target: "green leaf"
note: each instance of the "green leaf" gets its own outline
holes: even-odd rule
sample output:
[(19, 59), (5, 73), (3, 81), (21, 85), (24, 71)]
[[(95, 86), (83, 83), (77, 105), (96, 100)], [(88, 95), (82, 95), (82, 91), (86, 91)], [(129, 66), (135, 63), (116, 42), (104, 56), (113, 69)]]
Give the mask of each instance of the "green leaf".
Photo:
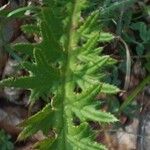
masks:
[(102, 32), (100, 33), (100, 37), (99, 41), (102, 42), (109, 42), (114, 39), (114, 36), (112, 34), (104, 32)]
[(23, 32), (30, 34), (36, 34), (40, 35), (40, 30), (38, 26), (33, 24), (29, 24), (27, 25), (22, 25), (22, 27), (21, 28)]
[(145, 42), (148, 42), (150, 39), (150, 33), (147, 29), (147, 27), (145, 23), (143, 22), (138, 22), (131, 25), (131, 27), (132, 29), (137, 30), (139, 31), (141, 39)]
[[(7, 86), (8, 87), (19, 87), (29, 89), (31, 90), (31, 94), (30, 98), (31, 102), (33, 100), (39, 99), (38, 98), (43, 96), (49, 93), (52, 89), (52, 85), (55, 84), (57, 87), (59, 84), (59, 76), (58, 72), (51, 67), (45, 59), (41, 51), (37, 49), (36, 48), (34, 55), (36, 60), (36, 64), (29, 64), (25, 63), (24, 66), (27, 70), (31, 72), (31, 76), (27, 77), (22, 77), (15, 79), (17, 78), (11, 78), (1, 81), (0, 84), (1, 87)], [(48, 68), (50, 69), (47, 69)]]
[(34, 145), (34, 149), (43, 150), (47, 150), (51, 149), (51, 147), (55, 139), (56, 138), (48, 138), (46, 139), (45, 139), (39, 142)]
[(25, 127), (24, 129), (20, 134), (18, 138), (18, 140), (23, 140), (30, 136), (34, 134), (38, 131), (40, 130), (43, 131), (44, 134), (48, 134), (49, 132), (52, 128), (53, 122), (52, 123), (52, 118), (55, 112), (52, 108), (50, 104), (48, 104), (43, 108), (44, 109), (40, 111), (36, 114), (32, 116), (20, 124), (19, 126), (24, 127)]
[(24, 13), (28, 10), (33, 11), (37, 11), (41, 10), (37, 7), (33, 6), (27, 6), (29, 7), (24, 7), (16, 9), (11, 12), (7, 15), (8, 19), (10, 17), (22, 17)]
[[(104, 32), (100, 33), (101, 31), (98, 20), (100, 17), (100, 11), (95, 11), (87, 16), (83, 13), (88, 5), (87, 0), (77, 0), (73, 1), (59, 0), (43, 0), (43, 5), (39, 7), (28, 7), (20, 8), (8, 14), (8, 17), (14, 17), (21, 16), (28, 10), (34, 14), (34, 25), (29, 24), (22, 27), (24, 31), (30, 34), (38, 34), (40, 41), (36, 43), (27, 43), (17, 44), (14, 46), (17, 52), (24, 54), (22, 56), (28, 59), (21, 62), (23, 69), (29, 72), (29, 75), (15, 78), (10, 78), (0, 81), (0, 87), (13, 87), (29, 89), (31, 92), (29, 102), (32, 104), (40, 98), (45, 99), (50, 101), (43, 109), (23, 122), (20, 126), (24, 127), (19, 137), (20, 141), (32, 135), (41, 130), (46, 135), (44, 140), (35, 146), (39, 149), (50, 150), (76, 150), (83, 149), (96, 150), (107, 149), (102, 145), (95, 142), (94, 134), (92, 130), (90, 130), (88, 122), (89, 120), (107, 123), (111, 123), (117, 121), (115, 117), (109, 113), (103, 112), (96, 109), (96, 97), (100, 92), (104, 92), (107, 94), (113, 94), (120, 91), (117, 87), (107, 84), (102, 80), (104, 76), (107, 66), (112, 66), (116, 61), (108, 56), (102, 55), (101, 52), (103, 48), (99, 47), (100, 42), (108, 42), (114, 38), (112, 34)], [(74, 121), (75, 119), (79, 119), (79, 126)], [(80, 19), (83, 18), (83, 23)]]
[(99, 122), (106, 123), (114, 122), (118, 121), (112, 114), (105, 112), (99, 111), (101, 110), (97, 110), (96, 111), (95, 106), (91, 105), (92, 106), (87, 106), (83, 107), (83, 109), (81, 111), (82, 115), (87, 119)]
[(103, 83), (102, 86), (101, 91), (102, 93), (113, 94), (120, 92), (120, 89), (115, 86), (109, 84)]
[(119, 112), (122, 112), (128, 105), (132, 103), (132, 102), (137, 95), (139, 93), (144, 89), (145, 85), (150, 83), (150, 76), (147, 76), (133, 91), (131, 93), (125, 100), (124, 102), (121, 106), (119, 110)]
[(87, 149), (85, 150), (107, 150), (106, 147), (98, 143), (94, 142), (94, 143), (87, 138), (81, 139), (79, 142), (78, 139), (70, 137), (68, 137), (69, 140), (72, 145), (73, 149), (74, 150), (78, 150), (78, 149), (83, 150)]
[(80, 27), (78, 30), (79, 33), (82, 34), (88, 34), (93, 28), (95, 24), (97, 19), (98, 19), (99, 16), (100, 18), (100, 12), (98, 11), (93, 12), (90, 16), (89, 14), (89, 18), (88, 16), (86, 20), (85, 20), (83, 25), (81, 26)]

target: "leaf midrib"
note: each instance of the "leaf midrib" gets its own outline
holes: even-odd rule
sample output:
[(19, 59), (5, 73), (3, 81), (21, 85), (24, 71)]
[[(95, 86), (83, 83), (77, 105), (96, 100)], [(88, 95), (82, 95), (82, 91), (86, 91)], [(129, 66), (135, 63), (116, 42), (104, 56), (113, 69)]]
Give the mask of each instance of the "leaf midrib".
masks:
[[(74, 28), (76, 25), (75, 16), (76, 18), (76, 9), (78, 5), (76, 4), (78, 4), (78, 0), (74, 0), (73, 5), (72, 13), (70, 19), (68, 27), (67, 40), (68, 38), (65, 50), (66, 56), (66, 60), (64, 60), (65, 64), (64, 62), (64, 73), (63, 80), (64, 82), (63, 86), (62, 93), (64, 93), (62, 99), (62, 120), (63, 124), (62, 125), (63, 133), (63, 137), (64, 145), (62, 149), (63, 150), (67, 150), (67, 142), (66, 144), (67, 138), (67, 121), (68, 115), (66, 115), (66, 111), (65, 109), (67, 106), (68, 100), (67, 102), (68, 98), (67, 99), (68, 91), (68, 87), (70, 87), (72, 83), (71, 84), (71, 80), (72, 74), (70, 69), (71, 55), (71, 51), (74, 46), (74, 41), (73, 43), (74, 39), (73, 39), (75, 32), (75, 28)], [(71, 117), (70, 115), (69, 117)]]

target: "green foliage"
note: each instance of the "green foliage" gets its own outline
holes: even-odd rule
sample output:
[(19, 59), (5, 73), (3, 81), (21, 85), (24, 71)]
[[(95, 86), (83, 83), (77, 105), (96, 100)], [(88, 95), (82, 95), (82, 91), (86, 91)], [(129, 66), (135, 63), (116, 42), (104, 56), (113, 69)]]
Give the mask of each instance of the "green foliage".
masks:
[(150, 76), (147, 76), (133, 91), (132, 92), (125, 100), (123, 104), (121, 106), (119, 111), (122, 112), (120, 111), (124, 111), (124, 110), (128, 105), (132, 103), (132, 102), (139, 93), (143, 90), (146, 85), (150, 83)]
[(144, 22), (135, 22), (137, 23), (133, 23), (131, 26), (131, 27), (133, 30), (137, 30), (139, 33), (140, 40), (138, 42), (135, 38), (134, 44), (135, 42), (137, 44), (136, 49), (137, 54), (140, 56), (144, 54), (145, 46), (147, 44), (149, 44), (150, 40), (150, 29), (148, 29), (148, 28)]
[[(128, 24), (125, 24), (124, 29), (122, 29), (123, 32), (122, 37), (126, 42), (129, 46), (133, 47), (134, 48), (130, 49), (132, 55), (132, 53), (140, 60), (140, 62), (145, 63), (145, 70), (146, 68), (149, 74), (150, 69), (150, 62), (149, 60), (150, 56), (148, 51), (150, 44), (150, 28), (149, 30), (147, 23), (146, 25), (145, 19), (148, 14), (147, 10), (148, 6), (143, 2), (142, 3), (142, 8), (139, 8), (139, 10), (136, 12), (132, 12), (134, 11), (131, 9), (129, 15), (130, 13), (130, 18)], [(131, 114), (133, 110), (135, 110), (137, 111), (139, 106), (134, 104), (134, 101), (140, 92), (144, 90), (145, 86), (150, 83), (150, 75), (148, 74), (135, 89), (133, 89), (127, 98), (126, 98), (121, 106), (119, 111), (122, 112), (123, 110), (124, 114), (125, 114), (129, 116), (133, 115)], [(138, 18), (137, 16), (137, 12), (138, 12)], [(127, 20), (123, 21), (126, 22), (127, 22)], [(133, 5), (133, 7), (137, 7), (135, 6)], [(125, 17), (121, 18), (124, 19)], [(137, 69), (139, 69), (138, 67)], [(146, 14), (145, 12), (146, 11)], [(133, 108), (134, 107), (136, 108)]]
[[(102, 150), (106, 149), (105, 146), (93, 141), (95, 140), (95, 135), (91, 129), (89, 128), (88, 121), (96, 121), (100, 123), (111, 123), (117, 121), (117, 120), (112, 114), (100, 111), (100, 104), (96, 100), (96, 95), (102, 92), (109, 94), (113, 94), (120, 91), (118, 88), (112, 85), (102, 82), (105, 72), (106, 67), (115, 63), (116, 61), (108, 56), (101, 55), (102, 48), (98, 48), (98, 44), (101, 42), (108, 42), (113, 39), (112, 35), (104, 32), (100, 33), (99, 25), (97, 21), (100, 15), (100, 11), (95, 11), (82, 19), (85, 21), (81, 21), (82, 14), (82, 10), (85, 10), (88, 5), (87, 0), (70, 0), (66, 1), (54, 0), (44, 0), (45, 5), (41, 7), (37, 13), (37, 27), (34, 25), (23, 26), (23, 30), (26, 32), (32, 31), (31, 32), (39, 35), (42, 40), (38, 43), (28, 44), (21, 43), (14, 46), (19, 52), (19, 49), (33, 60), (30, 62), (28, 61), (22, 62), (22, 66), (31, 74), (23, 77), (6, 79), (0, 82), (0, 87), (19, 87), (31, 90), (30, 102), (33, 103), (40, 98), (44, 98), (53, 95), (50, 102), (39, 112), (20, 124), (24, 128), (18, 139), (25, 139), (40, 130), (48, 137), (35, 146), (35, 147), (42, 150), (80, 150)], [(27, 9), (28, 8), (23, 8), (10, 13), (9, 16), (17, 14)], [(73, 121), (77, 119), (81, 120), (79, 124), (77, 124)], [(38, 28), (38, 33), (34, 31)]]
[(14, 149), (14, 145), (13, 144), (10, 140), (11, 137), (9, 135), (5, 134), (6, 133), (2, 130), (0, 130), (0, 149), (3, 150), (13, 150)]

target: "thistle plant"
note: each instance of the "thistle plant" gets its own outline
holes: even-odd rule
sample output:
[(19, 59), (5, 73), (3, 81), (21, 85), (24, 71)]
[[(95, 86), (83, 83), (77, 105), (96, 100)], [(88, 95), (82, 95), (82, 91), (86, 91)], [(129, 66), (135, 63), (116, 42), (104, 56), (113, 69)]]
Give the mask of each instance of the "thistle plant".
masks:
[(40, 98), (47, 99), (51, 96), (50, 101), (43, 109), (20, 124), (20, 126), (24, 127), (18, 139), (22, 140), (32, 135), (40, 130), (48, 137), (35, 145), (36, 149), (45, 150), (102, 150), (107, 149), (103, 145), (96, 142), (95, 140), (95, 136), (88, 123), (89, 121), (93, 121), (101, 123), (112, 123), (118, 120), (111, 114), (100, 110), (100, 103), (96, 99), (96, 95), (100, 93), (113, 94), (119, 92), (118, 88), (102, 81), (105, 74), (105, 70), (108, 65), (113, 65), (116, 61), (108, 56), (102, 54), (103, 47), (99, 47), (99, 42), (108, 42), (113, 39), (113, 35), (101, 31), (98, 21), (100, 15), (100, 11), (95, 11), (88, 15), (89, 16), (84, 15), (84, 11), (88, 6), (88, 0), (43, 0), (44, 5), (40, 7), (36, 11), (37, 22), (35, 24), (25, 25), (22, 28), (24, 32), (37, 34), (40, 37), (41, 41), (37, 43), (21, 43), (14, 45), (14, 49), (23, 53), (31, 58), (31, 62), (27, 61), (22, 62), (22, 66), (29, 72), (29, 75), (16, 78), (11, 78), (5, 79), (0, 82), (0, 87), (5, 87), (3, 86), (29, 89), (31, 91), (29, 103), (33, 103)]

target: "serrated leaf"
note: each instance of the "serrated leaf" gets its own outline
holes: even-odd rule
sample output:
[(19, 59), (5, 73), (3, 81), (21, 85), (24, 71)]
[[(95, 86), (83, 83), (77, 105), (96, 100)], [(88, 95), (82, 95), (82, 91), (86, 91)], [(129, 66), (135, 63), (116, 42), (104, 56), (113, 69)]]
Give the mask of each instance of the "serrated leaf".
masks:
[(89, 14), (89, 16), (85, 21), (83, 25), (78, 29), (78, 32), (81, 34), (85, 34), (89, 33), (92, 29), (96, 21), (100, 15), (100, 12), (98, 11), (93, 12), (90, 16)]
[(83, 109), (81, 111), (82, 115), (87, 119), (99, 122), (110, 123), (110, 122), (114, 122), (119, 121), (115, 118), (117, 117), (115, 117), (111, 114), (106, 112), (101, 112), (103, 111), (97, 110), (96, 111), (95, 106), (91, 105), (92, 106), (87, 106), (83, 107)]
[[(111, 93), (115, 93), (119, 91), (116, 87), (102, 82), (101, 79), (103, 78), (105, 71), (107, 65), (112, 65), (116, 61), (108, 56), (104, 56), (100, 53), (103, 48), (99, 48), (99, 43), (109, 41), (114, 37), (110, 34), (103, 32), (99, 35), (99, 24), (97, 21), (100, 15), (100, 11), (95, 11), (87, 16), (82, 13), (87, 6), (87, 0), (75, 1), (43, 0), (43, 4), (38, 13), (35, 9), (34, 13), (36, 13), (38, 26), (39, 27), (38, 32), (40, 31), (40, 41), (37, 43), (16, 45), (16, 49), (24, 52), (29, 60), (22, 63), (23, 68), (30, 73), (28, 76), (6, 79), (0, 82), (0, 87), (7, 86), (26, 88), (31, 90), (30, 98), (30, 102), (34, 103), (34, 101), (39, 99), (39, 97), (49, 99), (50, 97), (50, 102), (43, 110), (26, 120), (21, 124), (24, 128), (19, 137), (20, 139), (24, 139), (40, 130), (47, 135), (46, 139), (37, 145), (37, 148), (48, 150), (76, 150), (83, 149), (96, 150), (105, 149), (105, 147), (98, 143), (94, 142), (93, 132), (89, 131), (88, 120), (108, 123), (117, 121), (115, 117), (108, 113), (99, 111), (95, 107), (95, 103), (94, 99), (99, 92)], [(25, 12), (29, 8), (21, 8), (14, 11), (7, 16), (14, 17)], [(25, 30), (29, 32), (35, 32), (35, 27), (27, 25)], [(54, 135), (51, 142), (48, 132), (53, 130)], [(79, 119), (79, 125), (74, 124), (74, 120), (75, 118)], [(81, 17), (85, 21), (81, 24)]]
[(108, 83), (103, 83), (102, 86), (101, 91), (102, 93), (113, 94), (120, 92), (120, 89), (113, 85), (107, 84)]
[(37, 132), (37, 131), (42, 130), (44, 134), (48, 134), (48, 133), (52, 127), (53, 122), (51, 120), (55, 112), (52, 108), (50, 104), (46, 105), (43, 109), (43, 110), (40, 111), (36, 114), (32, 116), (20, 124), (19, 126), (24, 127), (25, 127), (23, 131), (20, 134), (18, 138), (18, 140), (23, 140)]
[[(27, 64), (23, 66), (26, 66), (26, 69), (30, 69), (31, 70), (27, 70), (31, 72), (31, 76), (26, 77), (14, 78), (7, 79), (0, 82), (0, 86), (15, 87), (19, 87), (29, 89), (31, 89), (31, 93), (30, 100), (35, 100), (39, 98), (41, 95), (41, 97), (49, 93), (51, 89), (54, 82), (58, 85), (58, 83), (56, 83), (57, 82), (59, 81), (58, 76), (59, 76), (57, 70), (55, 71), (53, 70), (56, 70), (49, 66), (49, 65), (43, 56), (43, 55), (40, 50), (35, 50), (35, 53), (34, 53), (36, 61), (36, 64), (28, 64), (28, 67)], [(47, 69), (48, 68), (50, 69)]]
[(109, 42), (114, 39), (114, 36), (112, 34), (104, 32), (101, 32), (100, 35), (99, 41), (102, 42)]
[(88, 104), (89, 100), (91, 104), (91, 99), (92, 101), (99, 92), (100, 92), (101, 86), (102, 85), (96, 84), (94, 85), (90, 85), (85, 91), (80, 94), (74, 96), (73, 98), (75, 99), (74, 103), (75, 107), (76, 105), (78, 109), (79, 107), (79, 109), (83, 107), (84, 105)]
[(87, 41), (83, 46), (80, 51), (81, 51), (81, 55), (83, 52), (85, 54), (89, 54), (91, 52), (92, 53), (94, 48), (96, 47), (98, 41), (100, 36), (99, 33), (94, 33), (92, 37), (94, 37), (87, 40)]
[(23, 25), (21, 28), (23, 32), (30, 34), (34, 34), (34, 33), (39, 35), (40, 34), (40, 30), (38, 26), (33, 24), (29, 24), (27, 25)]
[(47, 150), (51, 149), (51, 145), (52, 145), (55, 139), (56, 138), (49, 138), (45, 139), (35, 144), (33, 148), (35, 149), (42, 150)]
[(74, 150), (78, 150), (78, 149), (83, 150), (87, 149), (85, 150), (106, 150), (106, 147), (104, 145), (94, 142), (94, 143), (87, 138), (81, 139), (79, 142), (78, 139), (71, 137), (68, 136), (68, 138), (72, 145), (73, 149)]

